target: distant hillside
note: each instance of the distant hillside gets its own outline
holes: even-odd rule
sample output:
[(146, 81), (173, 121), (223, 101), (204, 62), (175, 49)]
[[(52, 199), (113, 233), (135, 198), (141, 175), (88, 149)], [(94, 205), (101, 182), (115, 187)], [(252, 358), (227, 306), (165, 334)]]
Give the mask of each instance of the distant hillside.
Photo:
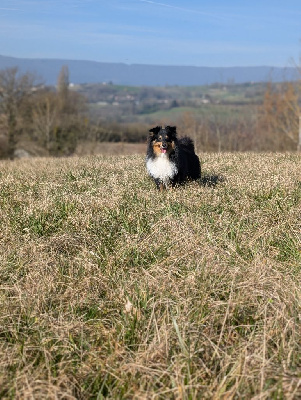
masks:
[(229, 83), (262, 82), (271, 80), (275, 82), (286, 80), (295, 80), (297, 77), (297, 72), (295, 68), (282, 68), (265, 66), (251, 67), (209, 67), (146, 65), (141, 65), (137, 64), (129, 65), (121, 63), (109, 63), (78, 60), (46, 59), (28, 59), (0, 56), (0, 69), (16, 66), (23, 72), (33, 72), (39, 76), (46, 84), (55, 84), (62, 65), (68, 65), (70, 74), (70, 81), (74, 83), (87, 83), (110, 82), (118, 84), (137, 86), (178, 85), (184, 86), (199, 85), (203, 85), (215, 83)]

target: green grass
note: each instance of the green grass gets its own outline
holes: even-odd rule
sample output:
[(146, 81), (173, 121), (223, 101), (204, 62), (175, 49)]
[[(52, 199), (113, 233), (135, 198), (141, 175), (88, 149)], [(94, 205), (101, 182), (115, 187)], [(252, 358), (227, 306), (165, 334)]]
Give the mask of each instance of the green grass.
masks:
[(295, 154), (201, 154), (203, 173), (209, 183), (217, 175), (224, 177), (214, 186), (194, 183), (162, 193), (156, 192), (154, 183), (146, 176), (143, 156), (69, 158), (65, 159), (34, 159), (0, 163), (0, 302), (0, 398), (99, 399), (105, 398), (204, 399), (283, 399), (300, 397), (301, 343), (300, 337), (301, 275), (301, 185), (300, 181), (301, 157)]

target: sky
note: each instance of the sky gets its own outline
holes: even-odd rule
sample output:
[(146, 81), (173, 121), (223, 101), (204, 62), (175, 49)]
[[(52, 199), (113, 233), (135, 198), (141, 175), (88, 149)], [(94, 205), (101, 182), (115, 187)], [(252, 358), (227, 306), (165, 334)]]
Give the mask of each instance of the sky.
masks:
[(147, 0), (0, 0), (0, 55), (24, 58), (47, 58), (117, 62), (131, 64), (176, 65), (221, 67), (238, 66), (270, 66), (287, 67), (299, 63), (301, 51), (301, 0), (295, 0), (209, 0), (161, 0), (157, 1)]

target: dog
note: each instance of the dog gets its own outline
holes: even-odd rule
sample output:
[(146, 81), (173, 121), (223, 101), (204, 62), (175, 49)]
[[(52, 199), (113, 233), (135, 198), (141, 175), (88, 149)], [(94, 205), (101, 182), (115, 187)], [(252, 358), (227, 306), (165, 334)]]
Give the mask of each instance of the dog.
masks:
[(195, 153), (194, 144), (190, 137), (177, 138), (176, 126), (158, 126), (149, 130), (150, 134), (148, 138), (146, 160), (146, 168), (149, 174), (154, 180), (157, 188), (161, 191), (171, 186), (173, 187), (184, 183), (189, 180), (198, 180), (201, 176), (201, 167), (199, 159)]

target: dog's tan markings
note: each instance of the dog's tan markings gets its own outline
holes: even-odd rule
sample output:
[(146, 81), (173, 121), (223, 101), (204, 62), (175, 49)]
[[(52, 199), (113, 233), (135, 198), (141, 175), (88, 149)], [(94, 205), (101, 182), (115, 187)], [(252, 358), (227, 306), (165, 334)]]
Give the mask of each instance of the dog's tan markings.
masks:
[(161, 142), (157, 142), (153, 144), (153, 148), (154, 152), (157, 156), (161, 154), (161, 147), (162, 143)]
[[(153, 144), (154, 153), (157, 155), (163, 153), (161, 152), (162, 142), (157, 142)], [(174, 149), (174, 145), (170, 143), (168, 143), (168, 145), (166, 149), (166, 154), (168, 155), (172, 154), (171, 153)]]

